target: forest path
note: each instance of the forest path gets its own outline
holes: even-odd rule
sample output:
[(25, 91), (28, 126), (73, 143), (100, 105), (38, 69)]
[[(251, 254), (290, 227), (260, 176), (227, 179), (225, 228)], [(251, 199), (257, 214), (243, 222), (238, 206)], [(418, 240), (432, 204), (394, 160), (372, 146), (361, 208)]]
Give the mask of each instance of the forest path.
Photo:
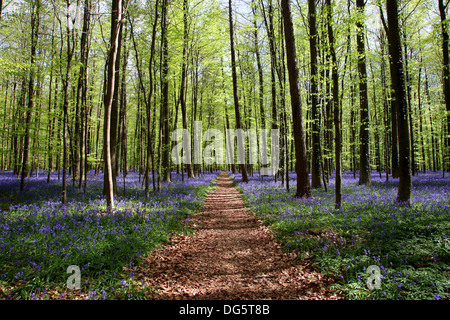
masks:
[(327, 279), (314, 270), (307, 262), (295, 259), (294, 255), (283, 253), (281, 246), (274, 238), (269, 229), (260, 222), (244, 205), (241, 194), (232, 184), (232, 180), (225, 171), (217, 179), (217, 189), (211, 191), (205, 200), (202, 210), (197, 213), (190, 222), (197, 231), (194, 235), (174, 237), (171, 243), (154, 251), (135, 271), (136, 280), (144, 280), (149, 286), (158, 286), (159, 290), (153, 293), (148, 293), (148, 298), (159, 299), (334, 299), (338, 298), (329, 291)]

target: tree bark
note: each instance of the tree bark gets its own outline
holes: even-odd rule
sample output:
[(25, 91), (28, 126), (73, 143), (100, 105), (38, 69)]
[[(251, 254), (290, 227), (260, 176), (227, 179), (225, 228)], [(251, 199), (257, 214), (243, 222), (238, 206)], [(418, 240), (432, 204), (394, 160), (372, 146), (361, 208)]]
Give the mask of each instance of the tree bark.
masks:
[(162, 170), (161, 172), (163, 181), (171, 182), (170, 157), (170, 147), (169, 118), (169, 87), (168, 74), (169, 70), (168, 59), (168, 48), (167, 29), (168, 25), (167, 21), (168, 9), (168, 0), (163, 0), (162, 5), (162, 17), (161, 26), (162, 30), (161, 35), (162, 64), (161, 73), (161, 118), (162, 150), (161, 148), (162, 156)]
[[(87, 70), (89, 50), (88, 43), (90, 24), (91, 0), (85, 0), (85, 4), (83, 22), (83, 26), (80, 45), (80, 64), (77, 92), (76, 108), (81, 110), (78, 118), (78, 113), (77, 111), (76, 126), (76, 141), (80, 141), (76, 145), (76, 151), (77, 155), (74, 168), (75, 170), (78, 166), (79, 178), (79, 183), (78, 188), (81, 188), (84, 171), (88, 169), (84, 167), (83, 162), (85, 143), (86, 138), (85, 133), (84, 126), (88, 126), (85, 122), (85, 115), (87, 111), (86, 99), (87, 91)], [(74, 174), (73, 178), (76, 179), (76, 175)], [(81, 99), (81, 107), (79, 105)]]
[[(232, 72), (233, 92), (235, 112), (236, 122), (236, 129), (240, 129), (242, 128), (240, 115), (239, 104), (238, 89), (237, 84), (236, 63), (234, 43), (234, 32), (232, 14), (232, 0), (229, 0), (229, 12), (230, 42), (231, 58)], [(240, 165), (242, 177), (243, 182), (248, 182), (247, 172), (245, 163), (240, 159)], [(242, 151), (244, 150), (244, 140), (242, 136), (238, 135), (238, 149)]]
[(31, 140), (30, 135), (30, 127), (32, 119), (33, 110), (34, 104), (34, 82), (35, 72), (36, 50), (38, 38), (39, 19), (40, 7), (40, 0), (32, 1), (31, 24), (31, 45), (30, 68), (30, 72), (28, 84), (28, 103), (26, 113), (25, 125), (24, 144), (23, 151), (22, 168), (20, 184), (20, 191), (23, 191), (25, 188), (25, 178), (28, 177), (29, 165), (28, 167), (29, 153), (29, 148)]
[(319, 95), (318, 88), (318, 82), (319, 76), (317, 62), (317, 40), (316, 11), (316, 0), (308, 0), (308, 8), (309, 28), (310, 32), (309, 36), (310, 58), (310, 68), (311, 76), (310, 74), (311, 90), (310, 94), (311, 102), (311, 109), (312, 131), (311, 135), (312, 139), (312, 150), (311, 173), (311, 188), (321, 188), (321, 152), (320, 137), (319, 106), (318, 95)]
[[(183, 27), (184, 25), (183, 34), (183, 43), (182, 64), (181, 75), (180, 96), (180, 100), (182, 112), (183, 129), (188, 130), (187, 115), (187, 110), (185, 93), (186, 89), (187, 66), (188, 56), (187, 58), (188, 40), (188, 0), (183, 0)], [(194, 178), (193, 168), (191, 163), (191, 159), (189, 159), (186, 164), (188, 174), (188, 178)]]
[(411, 181), (410, 144), (410, 135), (408, 123), (408, 110), (406, 101), (405, 82), (402, 57), (402, 50), (398, 22), (398, 13), (397, 0), (390, 0), (386, 2), (389, 32), (388, 35), (390, 46), (390, 54), (392, 58), (394, 69), (391, 75), (395, 96), (397, 108), (397, 121), (399, 144), (399, 184), (397, 200), (400, 204), (410, 205), (411, 191), (412, 186)]
[(283, 16), (286, 52), (286, 59), (289, 78), (293, 124), (296, 163), (297, 181), (297, 186), (296, 197), (310, 197), (311, 191), (309, 177), (307, 170), (307, 158), (305, 136), (302, 113), (302, 108), (299, 81), (299, 73), (298, 69), (295, 44), (294, 31), (289, 0), (281, 0), (282, 16)]
[[(357, 40), (358, 62), (359, 84), (360, 112), (360, 139), (359, 184), (371, 184), (370, 152), (370, 142), (369, 119), (369, 109), (368, 100), (367, 79), (365, 46), (365, 26), (362, 17), (358, 17), (356, 25), (357, 27)], [(359, 15), (364, 15), (365, 0), (357, 0), (356, 3)]]
[[(398, 178), (399, 165), (398, 154), (398, 141), (397, 118), (397, 111), (398, 107), (396, 105), (397, 101), (395, 99), (391, 99), (390, 106), (390, 112), (391, 134), (391, 162), (392, 178)], [(387, 36), (389, 32), (387, 24), (385, 20), (383, 12), (380, 5), (380, 16), (382, 24)], [(391, 73), (395, 72), (392, 60), (392, 57), (389, 57), (389, 64)], [(394, 88), (391, 82), (390, 94), (392, 97)]]
[(444, 6), (444, 0), (438, 0), (439, 9), (441, 21), (442, 39), (443, 68), (443, 89), (446, 111), (447, 130), (446, 135), (445, 144), (446, 150), (443, 152), (448, 155), (443, 159), (447, 159), (447, 163), (444, 163), (443, 166), (444, 170), (450, 171), (450, 154), (449, 150), (450, 144), (450, 74), (449, 51), (449, 41), (448, 22), (446, 16), (446, 10), (448, 5), (448, 1)]
[(116, 84), (116, 69), (118, 57), (119, 37), (119, 30), (121, 26), (122, 18), (122, 0), (113, 0), (112, 4), (111, 27), (111, 41), (107, 59), (107, 85), (105, 86), (104, 105), (105, 109), (104, 120), (104, 154), (105, 166), (104, 183), (106, 191), (107, 210), (111, 212), (114, 208), (114, 179), (112, 152), (112, 137), (111, 133), (112, 121), (112, 107), (115, 94)]
[(340, 209), (342, 201), (342, 177), (341, 144), (342, 146), (341, 137), (340, 106), (339, 86), (338, 79), (339, 81), (338, 68), (335, 47), (335, 40), (332, 25), (332, 18), (333, 14), (331, 0), (326, 0), (327, 11), (328, 15), (327, 20), (328, 24), (327, 25), (330, 49), (330, 53), (332, 62), (332, 85), (333, 101), (332, 99), (334, 117), (335, 139), (335, 164), (336, 168), (335, 189), (335, 207)]

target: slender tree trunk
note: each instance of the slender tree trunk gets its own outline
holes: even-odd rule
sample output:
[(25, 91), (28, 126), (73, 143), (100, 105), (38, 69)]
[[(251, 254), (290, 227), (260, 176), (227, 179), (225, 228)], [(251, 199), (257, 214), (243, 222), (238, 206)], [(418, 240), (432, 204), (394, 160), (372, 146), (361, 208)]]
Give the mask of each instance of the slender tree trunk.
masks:
[(147, 165), (146, 172), (147, 170), (146, 179), (146, 195), (148, 195), (149, 189), (149, 185), (148, 176), (150, 172), (150, 166), (152, 170), (152, 180), (153, 190), (155, 191), (156, 187), (155, 183), (154, 158), (153, 138), (151, 134), (152, 118), (155, 118), (151, 111), (151, 104), (153, 96), (154, 84), (153, 74), (152, 70), (155, 50), (156, 37), (156, 33), (158, 21), (159, 5), (159, 0), (155, 1), (155, 14), (153, 27), (152, 32), (152, 38), (150, 51), (149, 72), (150, 83), (148, 96), (147, 101), (147, 129), (149, 133), (149, 142), (147, 148)]
[[(181, 72), (180, 99), (181, 107), (182, 111), (182, 115), (183, 129), (188, 130), (187, 115), (187, 110), (185, 93), (186, 89), (187, 66), (188, 56), (187, 58), (188, 40), (189, 42), (188, 35), (188, 6), (189, 8), (188, 0), (183, 0), (183, 31), (184, 29), (183, 36), (183, 40), (182, 67)], [(194, 178), (193, 168), (191, 163), (191, 159), (189, 159), (186, 164), (187, 171), (188, 175), (188, 178)]]
[(375, 75), (371, 62), (370, 67), (371, 68), (373, 87), (372, 85), (373, 93), (373, 106), (374, 114), (373, 118), (375, 122), (375, 131), (374, 135), (375, 145), (376, 155), (375, 153), (376, 159), (376, 167), (380, 177), (381, 180), (382, 176), (382, 172), (381, 153), (379, 133), (379, 127), (377, 111), (377, 98), (376, 94)]
[[(252, 9), (254, 21), (254, 28), (255, 28), (254, 32), (255, 52), (257, 64), (258, 71), (259, 89), (259, 105), (261, 125), (261, 130), (266, 128), (265, 118), (264, 103), (264, 86), (263, 69), (261, 64), (260, 51), (259, 53), (258, 31), (256, 13), (255, 5), (252, 5)], [(256, 0), (253, 0), (254, 4)]]
[(411, 196), (411, 174), (410, 151), (410, 136), (408, 122), (408, 110), (406, 101), (405, 82), (402, 57), (402, 50), (398, 22), (398, 13), (397, 0), (389, 0), (386, 5), (387, 11), (389, 33), (388, 33), (390, 53), (394, 67), (394, 71), (391, 76), (394, 89), (397, 108), (397, 119), (399, 143), (399, 186), (397, 198), (397, 202), (402, 204), (409, 205)]
[(286, 58), (289, 77), (291, 99), (291, 103), (293, 119), (294, 138), (297, 179), (297, 186), (296, 197), (309, 197), (311, 193), (309, 177), (307, 170), (307, 158), (305, 136), (302, 113), (302, 108), (299, 81), (299, 73), (297, 63), (295, 44), (294, 31), (289, 0), (281, 0), (282, 16), (283, 16), (286, 52)]
[[(118, 150), (118, 129), (119, 107), (119, 88), (120, 80), (119, 72), (120, 74), (121, 57), (122, 37), (122, 33), (123, 25), (120, 20), (119, 15), (122, 16), (123, 1), (121, 0), (120, 8), (117, 12), (113, 11), (112, 17), (117, 18), (118, 23), (117, 27), (117, 31), (115, 31), (115, 36), (117, 36), (117, 51), (115, 61), (114, 89), (113, 94), (113, 98), (111, 108), (111, 116), (110, 139), (111, 144), (110, 147), (111, 157), (111, 161), (113, 176), (112, 175), (113, 183), (113, 190), (114, 194), (117, 194), (117, 181), (118, 169), (116, 166), (116, 159), (118, 155), (117, 148)], [(111, 38), (113, 37), (111, 33)]]
[(381, 78), (382, 90), (384, 117), (383, 115), (384, 124), (386, 129), (384, 133), (385, 141), (384, 140), (385, 148), (385, 167), (386, 181), (390, 180), (389, 179), (389, 172), (390, 154), (389, 150), (390, 146), (389, 141), (389, 120), (390, 118), (389, 113), (389, 109), (388, 98), (386, 89), (387, 85), (386, 75), (385, 52), (384, 37), (385, 37), (384, 33), (380, 33), (383, 40), (381, 46), (381, 55), (382, 59), (381, 66)]
[[(259, 111), (261, 124), (260, 129), (265, 130), (266, 128), (266, 123), (264, 105), (264, 83), (263, 70), (261, 62), (258, 35), (257, 17), (256, 12), (256, 0), (253, 0), (252, 4), (252, 8), (254, 28), (254, 47), (256, 58), (258, 71), (259, 89), (259, 94), (258, 98), (259, 106)], [(260, 163), (267, 163), (267, 154), (261, 154)], [(263, 139), (264, 140), (260, 141), (260, 146), (267, 146), (267, 141), (263, 135)]]
[[(88, 46), (89, 36), (91, 3), (90, 0), (85, 0), (84, 8), (83, 29), (81, 37), (80, 52), (80, 67), (77, 90), (77, 109), (80, 109), (80, 114), (78, 119), (78, 114), (77, 112), (76, 125), (76, 134), (78, 143), (75, 152), (79, 155), (75, 158), (79, 161), (75, 161), (75, 166), (78, 166), (79, 180), (78, 188), (81, 188), (85, 169), (83, 164), (84, 148), (85, 145), (84, 140), (86, 139), (84, 127), (88, 125), (85, 122), (85, 115), (87, 111), (86, 99), (87, 91), (87, 71), (89, 48)], [(76, 179), (76, 175), (74, 173), (74, 179)]]
[[(52, 141), (54, 132), (56, 117), (54, 114), (52, 117), (52, 96), (53, 74), (54, 49), (52, 50), (51, 59), (52, 59), (51, 66), (49, 84), (48, 107), (48, 145), (48, 167), (47, 182), (49, 184), (53, 166)], [(52, 32), (52, 38), (51, 40), (52, 48), (54, 47), (54, 35), (55, 23), (53, 23)], [(55, 96), (55, 100), (57, 100), (56, 95)], [(55, 110), (56, 112), (56, 105)], [(57, 83), (56, 86), (57, 89)]]
[(431, 155), (429, 158), (431, 158), (432, 162), (432, 170), (436, 172), (437, 165), (436, 167), (437, 158), (436, 149), (437, 139), (436, 135), (434, 131), (434, 126), (435, 122), (433, 121), (433, 117), (431, 107), (431, 99), (429, 86), (427, 70), (425, 66), (424, 70), (425, 74), (425, 92), (426, 92), (428, 108), (430, 125), (430, 134), (431, 138), (430, 145), (431, 149), (429, 148)]
[[(124, 143), (123, 134), (126, 124), (124, 121), (127, 105), (127, 86), (126, 84), (129, 52), (126, 41), (128, 32), (127, 28), (127, 24), (125, 24), (124, 29), (124, 40), (122, 44), (123, 48), (122, 67), (120, 78), (120, 92), (119, 99), (120, 105), (119, 109), (118, 124), (117, 145), (115, 167), (116, 165), (116, 171), (117, 177), (120, 176), (121, 168), (122, 168), (121, 164), (123, 160)], [(123, 172), (123, 180), (125, 180), (125, 172)]]
[[(418, 78), (417, 93), (418, 101), (419, 121), (419, 132), (421, 145), (422, 161), (422, 169), (423, 173), (426, 173), (426, 160), (425, 143), (422, 114), (422, 108), (421, 89), (421, 85), (422, 63), (422, 57), (420, 57), (420, 64), (418, 74)], [(419, 164), (418, 167), (420, 168)]]
[(335, 207), (340, 209), (342, 201), (342, 176), (341, 145), (342, 145), (341, 138), (340, 106), (339, 85), (338, 80), (339, 80), (337, 60), (335, 50), (335, 43), (334, 34), (332, 26), (332, 18), (333, 14), (331, 0), (326, 0), (327, 11), (328, 15), (327, 19), (328, 25), (327, 25), (330, 49), (330, 53), (332, 62), (332, 85), (333, 101), (332, 99), (334, 117), (335, 139), (335, 161), (336, 169), (335, 192)]
[[(368, 101), (367, 78), (366, 64), (365, 41), (365, 27), (361, 16), (359, 17), (356, 24), (357, 28), (357, 39), (358, 61), (359, 85), (360, 109), (360, 139), (359, 184), (371, 184), (370, 152), (370, 142), (369, 119), (369, 106)], [(357, 0), (356, 3), (359, 14), (364, 15), (365, 0)]]
[(410, 142), (411, 144), (410, 148), (411, 152), (411, 169), (413, 177), (416, 173), (415, 156), (415, 149), (414, 145), (415, 145), (413, 125), (412, 118), (411, 95), (411, 77), (409, 71), (409, 67), (408, 48), (407, 43), (406, 32), (404, 29), (403, 34), (404, 58), (405, 82), (407, 98), (406, 100), (408, 109), (409, 119)]
[(450, 39), (448, 29), (448, 22), (446, 16), (446, 10), (448, 6), (449, 2), (448, 1), (445, 5), (443, 0), (438, 0), (439, 10), (441, 20), (442, 40), (443, 67), (443, 89), (446, 111), (447, 130), (446, 134), (445, 145), (446, 149), (444, 152), (446, 155), (446, 161), (443, 165), (444, 170), (450, 171), (450, 154), (449, 150), (450, 144), (450, 72), (449, 51), (449, 47)]
[[(397, 103), (396, 99), (391, 99), (390, 107), (391, 115), (390, 113), (391, 129), (391, 149), (392, 153), (391, 158), (392, 165), (391, 163), (392, 177), (394, 178), (398, 178), (399, 170), (398, 138), (397, 121), (397, 110), (398, 108), (396, 104)], [(380, 17), (387, 36), (389, 32), (384, 16), (383, 12), (380, 5)], [(392, 57), (390, 57), (389, 61), (391, 75), (394, 71), (395, 73), (393, 64)], [(392, 82), (391, 85), (390, 95), (392, 96), (394, 90)]]
[(311, 91), (310, 93), (311, 101), (312, 139), (312, 151), (311, 174), (311, 188), (321, 188), (321, 152), (320, 137), (319, 106), (318, 95), (319, 95), (318, 86), (319, 74), (317, 64), (317, 43), (316, 45), (318, 34), (317, 35), (316, 16), (316, 0), (308, 0), (308, 14), (310, 35), (309, 36), (310, 57), (311, 83)]
[(121, 27), (122, 19), (122, 0), (113, 0), (112, 6), (111, 25), (111, 41), (107, 59), (107, 67), (108, 71), (107, 76), (107, 80), (104, 104), (105, 108), (104, 121), (104, 154), (105, 166), (104, 183), (106, 191), (107, 209), (111, 212), (114, 208), (114, 177), (113, 167), (111, 130), (112, 124), (112, 108), (116, 85), (116, 69), (118, 57), (119, 37), (119, 31)]
[[(231, 58), (233, 89), (234, 105), (235, 109), (236, 125), (236, 129), (240, 129), (242, 128), (240, 115), (239, 104), (238, 89), (237, 84), (236, 63), (234, 43), (234, 32), (232, 14), (232, 0), (229, 0), (229, 15), (230, 37)], [(242, 159), (239, 159), (242, 177), (243, 182), (248, 182), (248, 178), (247, 173), (246, 166)], [(243, 136), (238, 135), (238, 149), (242, 151), (244, 150)]]
[(23, 151), (22, 168), (21, 178), (20, 183), (20, 190), (23, 191), (25, 187), (25, 179), (28, 175), (29, 168), (28, 163), (30, 153), (29, 148), (31, 140), (30, 135), (30, 127), (32, 119), (33, 110), (34, 106), (34, 94), (35, 90), (34, 85), (35, 78), (36, 69), (35, 71), (36, 52), (38, 37), (40, 6), (40, 0), (32, 1), (31, 26), (31, 45), (30, 68), (30, 72), (28, 84), (28, 104), (26, 112), (25, 126), (24, 143)]
[(161, 35), (162, 64), (161, 71), (161, 119), (162, 149), (162, 172), (163, 180), (169, 182), (171, 181), (170, 176), (171, 172), (170, 167), (170, 150), (169, 115), (169, 84), (168, 75), (169, 71), (168, 58), (168, 47), (167, 30), (168, 24), (167, 20), (168, 10), (168, 0), (163, 0), (162, 7), (162, 17), (161, 26), (162, 30)]
[[(63, 104), (63, 149), (62, 188), (62, 203), (64, 206), (67, 202), (67, 175), (68, 163), (67, 136), (69, 121), (69, 109), (68, 111), (69, 103), (70, 73), (75, 46), (74, 40), (75, 38), (73, 32), (70, 28), (67, 22), (65, 27), (67, 36), (66, 39), (67, 55), (66, 59), (67, 59), (66, 67), (64, 76), (62, 80), (63, 86), (63, 93), (64, 97)], [(63, 27), (61, 21), (61, 34), (63, 37)], [(61, 59), (61, 74), (63, 74), (62, 69), (62, 56)], [(61, 56), (63, 49), (61, 46)], [(69, 4), (67, 2), (67, 7)], [(63, 46), (63, 43), (60, 45)]]

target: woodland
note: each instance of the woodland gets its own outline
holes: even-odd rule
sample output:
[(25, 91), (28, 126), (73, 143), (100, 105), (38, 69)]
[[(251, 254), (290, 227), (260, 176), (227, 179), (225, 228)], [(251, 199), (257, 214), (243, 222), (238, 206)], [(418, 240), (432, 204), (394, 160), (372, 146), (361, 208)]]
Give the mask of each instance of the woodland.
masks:
[[(0, 280), (0, 299), (175, 299), (182, 298), (239, 299), (449, 299), (450, 282), (450, 78), (448, 0), (109, 0), (0, 0)], [(198, 123), (202, 132), (215, 128), (228, 137), (229, 130), (275, 130), (279, 133), (276, 150), (274, 138), (259, 140), (257, 161), (251, 161), (250, 138), (229, 142), (245, 149), (244, 162), (225, 145), (223, 162), (195, 161), (193, 153), (173, 149), (186, 136), (192, 143)], [(255, 253), (247, 257), (250, 265), (259, 266), (278, 256), (286, 263), (269, 270), (242, 271), (240, 283), (232, 277), (209, 283), (223, 271), (197, 245), (210, 240), (199, 231), (214, 229), (224, 231), (229, 224), (243, 232), (220, 237), (224, 256), (235, 255), (229, 264), (241, 269), (238, 257), (245, 250)], [(249, 210), (281, 247), (272, 251), (246, 238), (244, 248), (223, 239), (250, 236), (245, 227), (258, 229), (256, 222), (245, 216)], [(82, 280), (74, 289), (69, 284), (67, 267), (76, 265)], [(266, 175), (262, 170), (277, 152), (276, 175)], [(309, 266), (311, 271), (298, 275), (287, 266), (298, 262)], [(169, 244), (176, 244), (158, 257), (154, 253)], [(213, 140), (203, 139), (199, 146), (203, 151)], [(249, 224), (233, 224), (237, 216)], [(188, 262), (194, 251), (199, 263)], [(288, 279), (274, 269), (288, 270)], [(208, 229), (216, 218), (223, 222)], [(286, 292), (291, 280), (297, 284)], [(186, 262), (183, 273), (176, 269)], [(263, 143), (269, 154), (261, 153)], [(366, 271), (375, 265), (375, 273)]]

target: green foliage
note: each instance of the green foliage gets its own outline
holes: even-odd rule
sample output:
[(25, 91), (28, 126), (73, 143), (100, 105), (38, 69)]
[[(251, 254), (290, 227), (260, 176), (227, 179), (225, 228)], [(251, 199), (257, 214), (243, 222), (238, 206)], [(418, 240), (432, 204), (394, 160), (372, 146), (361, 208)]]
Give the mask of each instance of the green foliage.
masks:
[[(313, 200), (296, 199), (278, 186), (265, 186), (253, 182), (248, 186), (238, 184), (243, 188), (244, 198), (261, 219), (272, 229), (277, 237), (284, 245), (285, 250), (295, 252), (301, 259), (310, 258), (320, 271), (335, 278), (334, 290), (342, 293), (346, 299), (399, 299), (416, 300), (449, 299), (450, 247), (448, 236), (450, 232), (450, 223), (448, 219), (448, 202), (436, 195), (448, 189), (448, 183), (444, 183), (442, 191), (429, 191), (426, 184), (416, 184), (417, 189), (414, 193), (414, 205), (410, 208), (400, 208), (393, 203), (390, 184), (378, 182), (373, 186), (358, 186), (354, 184), (347, 184), (343, 189), (344, 198), (343, 207), (339, 210), (334, 209), (333, 196), (333, 188), (327, 192), (321, 189), (313, 191)], [(365, 270), (371, 265), (379, 266), (381, 274), (381, 289), (369, 290), (366, 283), (370, 275)]]

